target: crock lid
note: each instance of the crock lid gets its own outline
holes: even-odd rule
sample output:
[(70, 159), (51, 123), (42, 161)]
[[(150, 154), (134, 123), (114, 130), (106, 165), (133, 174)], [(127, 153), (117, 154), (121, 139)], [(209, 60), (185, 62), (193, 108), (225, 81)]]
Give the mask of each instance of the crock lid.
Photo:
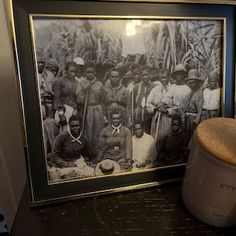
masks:
[(236, 167), (236, 120), (229, 118), (212, 118), (214, 119), (209, 119), (200, 123), (197, 127), (194, 133), (196, 139), (203, 148), (214, 157), (228, 164), (235, 165)]

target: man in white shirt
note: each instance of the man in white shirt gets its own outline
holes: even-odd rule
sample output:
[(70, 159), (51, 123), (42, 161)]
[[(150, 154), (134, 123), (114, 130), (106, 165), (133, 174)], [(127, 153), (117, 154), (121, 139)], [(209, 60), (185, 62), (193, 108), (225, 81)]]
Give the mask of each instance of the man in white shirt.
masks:
[(160, 148), (162, 143), (163, 139), (171, 133), (171, 116), (174, 111), (173, 94), (172, 89), (172, 85), (170, 82), (170, 74), (168, 69), (161, 69), (159, 72), (160, 85), (153, 88), (150, 93), (147, 99), (147, 111), (152, 114), (153, 114), (151, 126), (151, 133), (149, 133), (153, 136), (156, 143), (158, 149)]
[(173, 79), (172, 91), (173, 95), (173, 102), (176, 107), (180, 113), (184, 113), (186, 110), (188, 106), (191, 94), (191, 89), (186, 85), (185, 80), (187, 77), (187, 73), (183, 65), (182, 64), (178, 64), (174, 69), (174, 70), (171, 75), (171, 76)]
[(210, 118), (217, 117), (219, 116), (220, 100), (220, 95), (219, 78), (219, 74), (216, 72), (214, 71), (210, 73), (209, 76), (207, 87), (203, 90), (203, 108), (201, 116), (201, 120), (205, 120)]
[(132, 159), (133, 163), (132, 165), (134, 169), (139, 168), (149, 168), (153, 167), (153, 164), (156, 158), (156, 147), (154, 139), (151, 135), (149, 135), (143, 131), (143, 128), (142, 123), (137, 121), (134, 125), (134, 132), (135, 134), (132, 138)]

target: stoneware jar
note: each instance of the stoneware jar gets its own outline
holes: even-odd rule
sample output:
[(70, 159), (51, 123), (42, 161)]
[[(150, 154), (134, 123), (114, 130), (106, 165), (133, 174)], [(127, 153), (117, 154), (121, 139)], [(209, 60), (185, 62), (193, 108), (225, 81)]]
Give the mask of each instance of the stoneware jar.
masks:
[(228, 118), (213, 118), (205, 121), (199, 124), (194, 133), (190, 149), (189, 159), (186, 169), (182, 190), (182, 198), (185, 205), (193, 215), (204, 222), (214, 226), (223, 227), (227, 227), (236, 225), (236, 120)]

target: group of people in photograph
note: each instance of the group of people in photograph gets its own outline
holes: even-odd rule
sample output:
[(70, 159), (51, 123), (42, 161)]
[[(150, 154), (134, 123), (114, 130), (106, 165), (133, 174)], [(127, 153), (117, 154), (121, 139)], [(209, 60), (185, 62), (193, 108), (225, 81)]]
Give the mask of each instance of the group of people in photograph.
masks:
[(109, 67), (98, 72), (98, 66), (95, 62), (85, 61), (82, 57), (77, 57), (65, 64), (61, 74), (59, 74), (59, 64), (55, 59), (47, 57), (40, 51), (37, 56), (39, 90), (41, 102), (41, 110), (44, 132), (44, 144), (48, 168), (61, 169), (60, 178), (95, 176), (139, 169), (145, 169), (162, 166), (179, 164), (186, 161), (189, 141), (197, 124), (203, 120), (219, 116), (220, 106), (220, 76), (217, 71), (213, 71), (206, 75), (201, 74), (199, 70), (192, 68), (186, 69), (184, 65), (178, 63), (171, 72), (168, 67), (157, 69), (140, 62), (129, 62), (111, 63)]

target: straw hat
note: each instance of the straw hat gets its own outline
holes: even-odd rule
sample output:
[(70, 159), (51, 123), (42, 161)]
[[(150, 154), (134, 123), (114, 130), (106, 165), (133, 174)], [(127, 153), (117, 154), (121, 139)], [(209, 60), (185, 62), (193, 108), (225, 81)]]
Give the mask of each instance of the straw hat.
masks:
[(76, 59), (75, 57), (73, 61), (78, 65), (83, 65), (84, 67), (85, 63), (84, 65), (84, 60), (82, 58), (78, 57), (76, 57)]
[(175, 66), (174, 70), (171, 75), (172, 75), (172, 76), (174, 79), (177, 74), (182, 74), (184, 78), (186, 78), (188, 74), (185, 68), (182, 64), (179, 64)]
[(105, 175), (115, 173), (119, 173), (121, 169), (119, 164), (118, 163), (114, 161), (109, 159), (106, 159), (104, 160), (99, 163), (98, 164), (95, 169), (95, 175)]
[(214, 80), (219, 80), (219, 73), (216, 71), (211, 71), (213, 72), (209, 73), (209, 79)]
[(195, 69), (191, 69), (190, 71), (189, 69), (188, 76), (185, 80), (187, 81), (190, 80), (197, 80), (202, 82), (203, 80), (203, 79), (200, 75), (199, 71)]
[(55, 59), (51, 58), (47, 61), (46, 66), (47, 67), (58, 69), (59, 67), (58, 63)]

